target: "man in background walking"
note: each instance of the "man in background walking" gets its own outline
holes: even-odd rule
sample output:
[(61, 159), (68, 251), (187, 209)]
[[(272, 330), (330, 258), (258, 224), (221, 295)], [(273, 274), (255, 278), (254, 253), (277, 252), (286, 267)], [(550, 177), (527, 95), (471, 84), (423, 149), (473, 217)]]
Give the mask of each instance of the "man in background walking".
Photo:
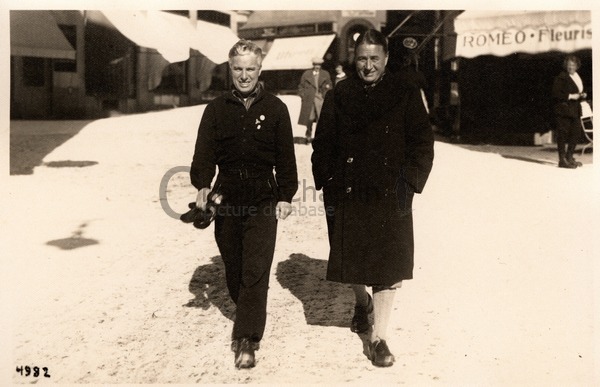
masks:
[(305, 71), (301, 77), (298, 88), (298, 94), (301, 98), (301, 106), (298, 124), (307, 127), (305, 135), (308, 144), (312, 139), (312, 133), (313, 123), (317, 122), (320, 114), (325, 94), (332, 88), (331, 76), (328, 72), (320, 69), (324, 59), (318, 58), (312, 58), (313, 68)]

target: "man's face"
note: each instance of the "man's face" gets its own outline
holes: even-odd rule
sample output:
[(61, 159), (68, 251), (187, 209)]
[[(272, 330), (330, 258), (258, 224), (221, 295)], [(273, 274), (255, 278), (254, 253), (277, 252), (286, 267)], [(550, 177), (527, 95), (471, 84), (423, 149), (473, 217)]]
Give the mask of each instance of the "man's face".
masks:
[(321, 64), (313, 64), (313, 70), (317, 72), (319, 72), (321, 68)]
[(569, 74), (574, 74), (577, 70), (577, 63), (574, 61), (568, 60), (567, 63), (566, 68)]
[(230, 65), (232, 80), (236, 89), (243, 95), (248, 95), (255, 89), (261, 70), (261, 65), (259, 57), (252, 53), (244, 55), (238, 55), (231, 58)]
[(388, 60), (388, 56), (381, 45), (367, 44), (362, 44), (357, 47), (355, 55), (356, 59), (355, 64), (359, 76), (365, 84), (370, 84), (379, 80), (383, 73)]

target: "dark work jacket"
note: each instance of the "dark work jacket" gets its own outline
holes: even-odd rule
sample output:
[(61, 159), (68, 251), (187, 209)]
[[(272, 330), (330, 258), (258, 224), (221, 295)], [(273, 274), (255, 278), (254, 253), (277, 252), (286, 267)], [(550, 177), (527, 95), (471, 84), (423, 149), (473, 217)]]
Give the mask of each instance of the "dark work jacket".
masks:
[(327, 94), (313, 143), (313, 174), (317, 189), (324, 187), (324, 196), (335, 203), (334, 222), (327, 276), (330, 281), (372, 285), (391, 285), (403, 279), (412, 279), (413, 259), (412, 198), (414, 192), (422, 192), (432, 167), (434, 142), (432, 129), (418, 88), (403, 81), (393, 74), (386, 74), (376, 86), (365, 89), (361, 80), (355, 76), (341, 82)]
[(569, 100), (569, 94), (575, 94), (579, 93), (577, 86), (566, 71), (562, 71), (554, 80), (552, 90), (552, 96), (554, 103), (554, 111), (556, 115), (565, 117), (578, 118), (581, 116), (581, 106), (579, 100)]
[(291, 123), (287, 107), (280, 99), (262, 89), (248, 109), (230, 92), (211, 101), (206, 107), (200, 122), (190, 174), (192, 185), (198, 189), (209, 187), (215, 174), (215, 166), (219, 166), (219, 170), (246, 169), (251, 172), (272, 172), (275, 168), (277, 189), (276, 193), (278, 201), (290, 202), (297, 190), (298, 182)]

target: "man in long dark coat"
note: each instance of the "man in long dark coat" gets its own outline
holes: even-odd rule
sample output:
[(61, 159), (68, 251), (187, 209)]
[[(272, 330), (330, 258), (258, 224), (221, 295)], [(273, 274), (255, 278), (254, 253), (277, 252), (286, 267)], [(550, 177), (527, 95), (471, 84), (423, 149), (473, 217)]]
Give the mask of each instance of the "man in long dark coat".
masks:
[[(369, 30), (357, 38), (355, 50), (356, 75), (340, 82), (326, 97), (313, 144), (313, 173), (317, 189), (323, 188), (330, 242), (330, 252), (327, 273), (327, 280), (351, 284), (356, 297), (356, 305), (351, 327), (354, 332), (364, 333), (370, 330), (368, 315), (374, 310), (374, 325), (370, 335), (369, 358), (377, 366), (391, 366), (395, 360), (386, 343), (387, 325), (392, 308), (395, 289), (401, 286), (402, 280), (413, 278), (413, 236), (412, 203), (413, 193), (422, 191), (432, 167), (433, 155), (433, 133), (418, 88), (387, 72), (388, 49), (386, 37), (376, 30)], [(366, 286), (372, 286), (373, 298), (367, 291)]]
[(320, 68), (324, 60), (320, 58), (312, 58), (313, 68), (306, 70), (302, 75), (298, 87), (298, 94), (301, 98), (301, 106), (298, 124), (306, 127), (306, 131), (305, 136), (308, 144), (312, 138), (312, 133), (313, 123), (318, 121), (321, 110), (324, 97), (328, 91), (332, 88), (330, 73)]

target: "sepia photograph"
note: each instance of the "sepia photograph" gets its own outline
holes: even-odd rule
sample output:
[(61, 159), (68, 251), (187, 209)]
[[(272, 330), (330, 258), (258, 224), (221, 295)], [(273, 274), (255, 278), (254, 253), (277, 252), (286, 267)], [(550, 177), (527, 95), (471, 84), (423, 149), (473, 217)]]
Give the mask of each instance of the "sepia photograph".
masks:
[(593, 147), (593, 90), (598, 82), (597, 41), (592, 32), (600, 20), (600, 9), (591, 1), (424, 2), (292, 1), (121, 1), (2, 1), (2, 155), (2, 259), (0, 384), (110, 385), (337, 384), (427, 386), (592, 386), (600, 384), (600, 263), (599, 259), (600, 171)]

